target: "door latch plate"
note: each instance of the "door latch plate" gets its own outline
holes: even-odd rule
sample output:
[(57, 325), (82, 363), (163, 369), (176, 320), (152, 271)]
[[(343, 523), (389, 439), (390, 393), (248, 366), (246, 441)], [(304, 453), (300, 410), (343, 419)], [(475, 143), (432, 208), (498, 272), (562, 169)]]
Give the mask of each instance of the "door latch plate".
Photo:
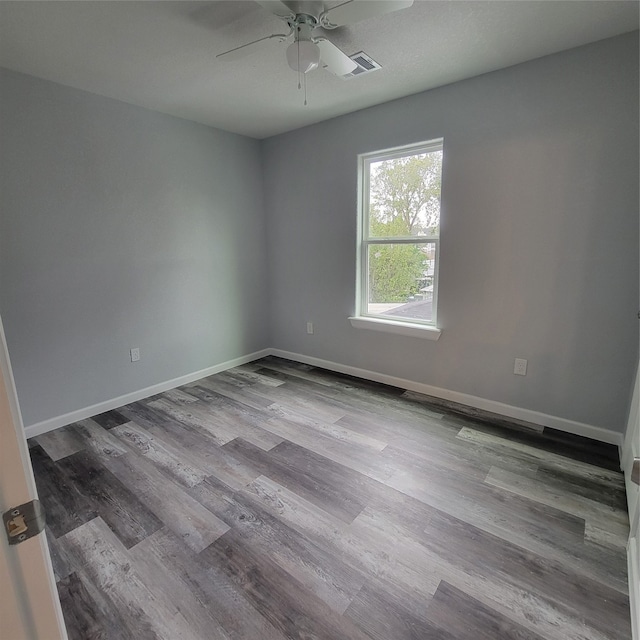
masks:
[(34, 500), (13, 508), (7, 511), (3, 514), (3, 519), (5, 531), (10, 545), (15, 545), (37, 535), (44, 530), (45, 522), (45, 515), (44, 510), (41, 504), (38, 500)]

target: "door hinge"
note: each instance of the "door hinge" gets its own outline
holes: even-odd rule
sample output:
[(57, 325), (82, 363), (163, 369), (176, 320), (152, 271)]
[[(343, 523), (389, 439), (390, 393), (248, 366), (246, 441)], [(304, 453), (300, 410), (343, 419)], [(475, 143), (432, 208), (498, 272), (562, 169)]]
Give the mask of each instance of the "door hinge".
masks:
[(635, 457), (632, 464), (631, 479), (635, 484), (640, 485), (640, 458)]
[(3, 520), (7, 537), (10, 545), (15, 545), (37, 535), (44, 530), (45, 524), (45, 515), (44, 510), (41, 504), (37, 499), (13, 508), (7, 511), (3, 515)]

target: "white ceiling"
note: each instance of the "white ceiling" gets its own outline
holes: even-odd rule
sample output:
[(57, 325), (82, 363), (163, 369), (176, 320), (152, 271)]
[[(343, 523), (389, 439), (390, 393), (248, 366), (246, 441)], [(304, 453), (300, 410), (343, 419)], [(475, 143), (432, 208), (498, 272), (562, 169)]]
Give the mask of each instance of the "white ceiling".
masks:
[(346, 81), (320, 69), (307, 75), (308, 106), (304, 106), (296, 75), (286, 64), (285, 44), (275, 41), (259, 55), (232, 62), (217, 61), (216, 54), (269, 34), (286, 32), (286, 24), (250, 0), (203, 2), (177, 1), (63, 1), (0, 2), (0, 66), (259, 139), (397, 98), (633, 30), (639, 27), (639, 3), (634, 0), (452, 1), (416, 0), (413, 7), (324, 33), (349, 55), (362, 50), (383, 66), (382, 70)]

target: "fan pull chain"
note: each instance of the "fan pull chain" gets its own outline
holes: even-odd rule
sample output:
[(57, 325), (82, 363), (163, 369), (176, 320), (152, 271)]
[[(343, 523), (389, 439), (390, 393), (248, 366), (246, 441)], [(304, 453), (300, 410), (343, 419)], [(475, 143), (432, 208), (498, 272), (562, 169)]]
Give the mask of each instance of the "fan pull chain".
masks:
[[(297, 60), (298, 82), (298, 90), (302, 89), (302, 84), (304, 84), (304, 106), (307, 106), (307, 92), (306, 73), (302, 74), (303, 76), (303, 82), (301, 85), (301, 80), (300, 75), (301, 77), (300, 64), (300, 41), (298, 36), (297, 43)], [(298, 32), (300, 29), (298, 26)]]
[(300, 42), (298, 38), (297, 43), (297, 60), (298, 80), (298, 90), (302, 89), (301, 88), (300, 73)]

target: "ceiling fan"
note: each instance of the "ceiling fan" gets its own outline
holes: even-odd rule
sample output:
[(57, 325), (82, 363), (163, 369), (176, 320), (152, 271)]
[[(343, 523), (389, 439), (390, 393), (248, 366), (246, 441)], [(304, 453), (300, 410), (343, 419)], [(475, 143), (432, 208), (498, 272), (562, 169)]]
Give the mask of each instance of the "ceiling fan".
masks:
[(284, 21), (289, 27), (288, 32), (270, 35), (229, 50), (215, 57), (229, 61), (239, 59), (259, 51), (273, 39), (283, 42), (292, 39), (286, 51), (287, 62), (294, 71), (305, 74), (317, 68), (319, 64), (339, 77), (351, 73), (358, 65), (326, 37), (313, 35), (314, 30), (318, 28), (329, 30), (409, 7), (413, 4), (413, 0), (348, 0), (334, 6), (327, 7), (325, 2), (312, 0), (291, 1), (279, 0), (254, 0), (260, 5)]

